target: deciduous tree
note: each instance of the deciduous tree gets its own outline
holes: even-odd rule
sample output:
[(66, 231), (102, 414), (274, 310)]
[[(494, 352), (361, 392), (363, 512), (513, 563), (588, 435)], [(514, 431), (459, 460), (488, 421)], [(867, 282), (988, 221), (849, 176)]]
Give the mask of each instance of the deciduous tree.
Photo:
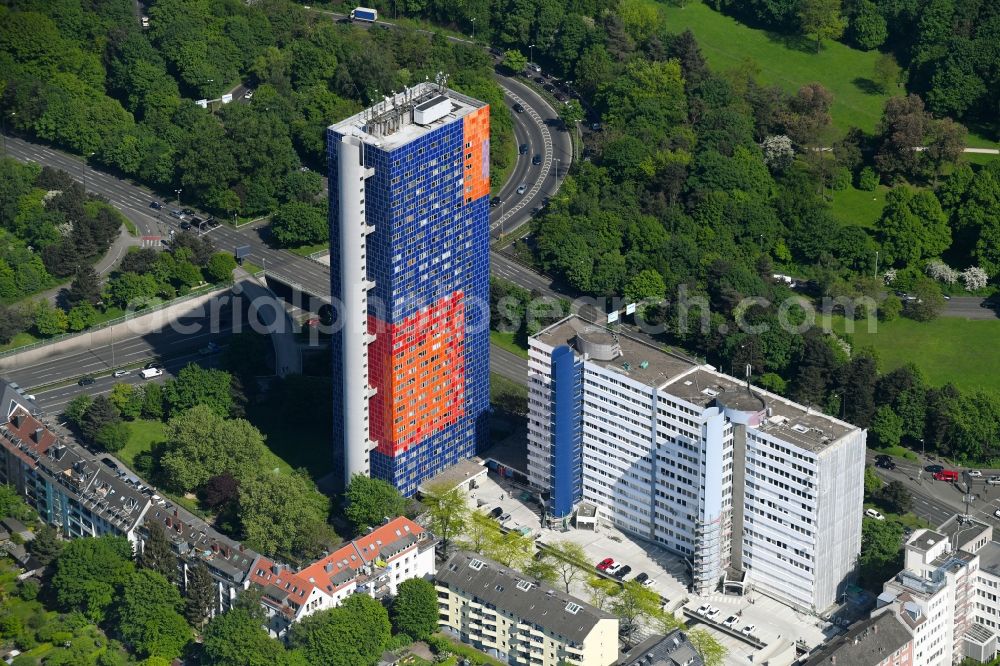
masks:
[(215, 616), (206, 626), (203, 644), (204, 653), (210, 663), (216, 666), (272, 666), (276, 664), (285, 664), (286, 656), (284, 647), (279, 641), (272, 639), (262, 627), (261, 619), (244, 608), (234, 608), (226, 612)]
[(341, 607), (315, 613), (294, 624), (290, 633), (289, 642), (291, 646), (302, 649), (310, 664), (325, 664), (329, 666), (374, 666), (381, 654), (390, 636), (391, 624), (385, 608), (377, 601), (364, 595), (351, 595)]
[(123, 537), (106, 536), (97, 538), (82, 538), (69, 541), (56, 559), (52, 587), (57, 603), (66, 611), (79, 611), (92, 621), (99, 623), (105, 619), (110, 608), (118, 599), (118, 590), (134, 571), (131, 544)]
[(846, 24), (841, 12), (841, 0), (802, 0), (799, 5), (798, 14), (801, 30), (804, 35), (811, 36), (816, 39), (816, 51), (819, 52), (825, 39), (837, 39), (843, 34)]
[(154, 570), (143, 569), (134, 572), (124, 581), (122, 595), (116, 611), (117, 628), (124, 640), (142, 657), (156, 656), (171, 659), (180, 655), (183, 648), (192, 638), (190, 629), (180, 612), (183, 606), (180, 594), (176, 586)]
[(428, 510), (430, 518), (430, 528), (433, 533), (442, 540), (442, 545), (446, 553), (450, 542), (465, 531), (466, 522), (469, 518), (469, 510), (465, 494), (460, 488), (449, 488), (439, 485), (430, 487), (422, 501)]
[(404, 633), (417, 640), (424, 640), (438, 629), (438, 600), (434, 585), (421, 578), (414, 578), (402, 582), (398, 585), (397, 594), (391, 605), (391, 620), (396, 631)]
[(382, 480), (361, 475), (355, 475), (351, 480), (344, 495), (346, 503), (344, 514), (352, 523), (357, 533), (363, 532), (366, 528), (382, 524), (386, 518), (390, 519), (402, 515), (406, 508), (407, 501), (394, 486)]

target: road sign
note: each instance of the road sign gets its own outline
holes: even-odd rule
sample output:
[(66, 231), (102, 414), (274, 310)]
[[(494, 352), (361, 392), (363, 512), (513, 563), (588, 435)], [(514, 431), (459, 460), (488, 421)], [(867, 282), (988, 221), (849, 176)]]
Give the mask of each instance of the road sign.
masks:
[(235, 247), (235, 258), (239, 260), (244, 258), (250, 255), (251, 251), (251, 246), (247, 245)]
[(221, 100), (222, 104), (227, 104), (231, 102), (233, 97), (232, 94), (228, 93), (222, 95)]
[(607, 314), (607, 323), (613, 323), (619, 321), (619, 313), (617, 310)]
[(626, 315), (631, 315), (635, 313), (637, 305), (636, 303), (630, 303), (626, 305), (625, 312)]

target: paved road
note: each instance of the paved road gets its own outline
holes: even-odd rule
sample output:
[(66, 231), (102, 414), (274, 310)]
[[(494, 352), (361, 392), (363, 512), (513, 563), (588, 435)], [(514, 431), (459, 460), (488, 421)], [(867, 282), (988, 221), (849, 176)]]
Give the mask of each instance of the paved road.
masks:
[(518, 383), (523, 384), (527, 382), (528, 369), (527, 364), (527, 360), (495, 345), (491, 345), (490, 356), (490, 371)]
[(941, 316), (979, 320), (994, 319), (1000, 317), (1000, 309), (989, 307), (983, 307), (984, 298), (978, 297), (966, 297), (952, 297), (946, 304)]
[[(934, 461), (925, 460), (922, 464), (896, 458), (896, 467), (893, 471), (875, 468), (880, 477), (887, 482), (892, 481), (901, 481), (912, 494), (914, 499), (913, 513), (927, 520), (936, 527), (955, 514), (964, 514), (966, 509), (963, 499), (966, 494), (965, 482), (957, 484), (933, 480), (930, 474), (924, 471), (924, 467)], [(1000, 509), (1000, 487), (990, 486), (985, 483), (985, 477), (1000, 473), (996, 471), (983, 470), (984, 480), (976, 480), (971, 483), (970, 492), (979, 497), (970, 504), (970, 514), (978, 519), (993, 525), (994, 529), (1000, 529), (1000, 520), (995, 518), (994, 512)], [(873, 464), (876, 453), (869, 450), (867, 456), (868, 462)]]

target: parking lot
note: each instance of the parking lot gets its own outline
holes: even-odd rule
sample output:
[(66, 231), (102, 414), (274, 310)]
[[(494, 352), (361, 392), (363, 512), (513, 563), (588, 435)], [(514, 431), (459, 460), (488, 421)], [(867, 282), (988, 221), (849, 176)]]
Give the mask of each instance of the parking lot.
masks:
[[(522, 488), (515, 486), (491, 473), (469, 495), (471, 506), (487, 512), (499, 507), (510, 517), (502, 523), (509, 529), (530, 528), (532, 537), (543, 543), (570, 541), (580, 544), (594, 565), (609, 557), (632, 568), (626, 581), (643, 572), (655, 580), (651, 588), (667, 601), (665, 608), (682, 617), (684, 608), (694, 610), (706, 602), (721, 611), (716, 619), (720, 622), (732, 614), (740, 614), (736, 631), (749, 624), (755, 625), (754, 635), (768, 645), (762, 650), (757, 650), (748, 643), (705, 625), (728, 649), (727, 664), (745, 664), (759, 662), (762, 657), (780, 652), (794, 655), (794, 642), (800, 639), (811, 648), (821, 643), (838, 630), (819, 618), (798, 612), (755, 591), (744, 597), (729, 596), (721, 593), (700, 597), (687, 592), (687, 565), (682, 558), (655, 545), (625, 534), (606, 522), (600, 520), (597, 531), (560, 526), (554, 529), (542, 527), (538, 503), (526, 496)], [(591, 596), (583, 579), (572, 584), (571, 593), (587, 601)]]

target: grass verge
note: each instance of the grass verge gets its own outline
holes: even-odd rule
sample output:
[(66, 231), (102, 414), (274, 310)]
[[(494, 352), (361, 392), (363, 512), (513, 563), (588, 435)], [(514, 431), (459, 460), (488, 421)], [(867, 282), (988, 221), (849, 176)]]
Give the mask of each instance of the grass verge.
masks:
[(312, 254), (320, 251), (329, 250), (329, 243), (318, 243), (320, 244), (306, 245), (296, 248), (289, 248), (289, 251), (300, 256), (307, 257)]
[(517, 342), (515, 333), (509, 333), (499, 332), (490, 330), (490, 339), (491, 343), (499, 347), (524, 359), (528, 359), (528, 350)]
[(895, 457), (899, 457), (916, 462), (920, 460), (916, 453), (902, 446), (892, 446), (894, 447), (876, 448), (871, 449), (878, 453)]

